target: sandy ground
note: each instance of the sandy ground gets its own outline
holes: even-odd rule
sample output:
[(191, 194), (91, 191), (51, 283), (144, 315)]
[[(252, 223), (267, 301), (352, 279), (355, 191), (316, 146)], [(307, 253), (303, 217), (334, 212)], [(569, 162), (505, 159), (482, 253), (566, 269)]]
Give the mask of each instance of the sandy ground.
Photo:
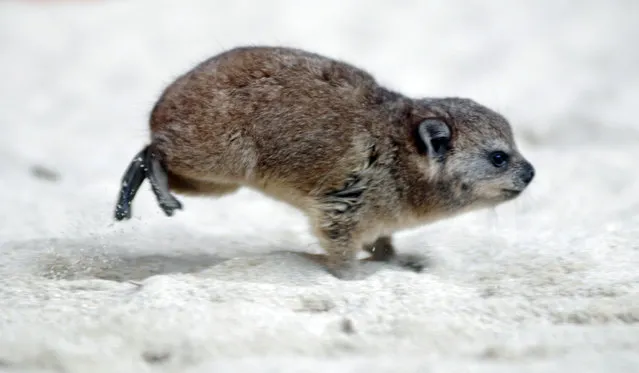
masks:
[[(247, 2), (145, 0), (134, 2), (1, 2), (0, 13), (0, 370), (27, 372), (326, 372), (639, 372), (639, 127), (635, 106), (639, 97), (639, 4), (635, 1), (397, 1)], [(297, 46), (348, 60), (372, 71), (383, 83), (412, 95), (466, 95), (503, 112), (513, 123), (521, 148), (537, 168), (538, 176), (527, 193), (518, 200), (494, 210), (478, 212), (397, 235), (399, 250), (429, 256), (432, 265), (421, 275), (387, 265), (367, 265), (368, 279), (352, 282), (338, 281), (298, 252), (320, 252), (300, 212), (247, 190), (216, 200), (182, 199), (186, 209), (173, 218), (162, 216), (147, 186), (138, 193), (131, 222), (115, 224), (111, 217), (120, 177), (134, 152), (147, 140), (147, 114), (162, 87), (196, 62), (234, 45), (267, 43)]]

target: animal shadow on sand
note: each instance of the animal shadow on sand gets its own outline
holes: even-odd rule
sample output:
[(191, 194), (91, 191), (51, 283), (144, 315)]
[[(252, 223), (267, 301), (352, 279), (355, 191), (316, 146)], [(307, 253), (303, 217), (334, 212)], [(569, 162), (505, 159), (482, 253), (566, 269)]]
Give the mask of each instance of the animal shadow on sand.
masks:
[[(325, 272), (323, 254), (312, 254), (308, 252), (309, 245), (281, 241), (274, 243), (264, 242), (257, 237), (250, 238), (243, 236), (241, 242), (231, 235), (214, 236), (208, 235), (197, 237), (180, 235), (179, 238), (155, 234), (149, 235), (142, 242), (138, 239), (120, 234), (74, 238), (55, 238), (7, 242), (2, 245), (2, 252), (9, 253), (8, 260), (3, 260), (5, 268), (0, 268), (0, 274), (5, 271), (7, 275), (23, 272), (56, 280), (100, 279), (120, 282), (141, 280), (158, 275), (181, 273), (196, 273), (210, 269), (231, 259), (254, 261), (256, 257), (262, 262), (271, 263), (271, 267), (277, 267), (276, 263), (289, 265), (303, 271)], [(391, 264), (362, 260), (362, 275), (368, 276)], [(399, 271), (401, 266), (390, 265)]]
[[(114, 236), (86, 237), (74, 239), (58, 238), (7, 242), (1, 246), (4, 253), (12, 253), (9, 261), (3, 260), (11, 272), (25, 272), (51, 279), (63, 280), (98, 279), (117, 281), (141, 280), (156, 275), (178, 273), (195, 273), (212, 267), (229, 259), (217, 253), (219, 245), (210, 238), (204, 238), (198, 243), (191, 239), (180, 246), (179, 240), (174, 239), (167, 242), (160, 237), (157, 244), (148, 239), (138, 247), (134, 241), (129, 241), (120, 235)], [(226, 252), (231, 251), (227, 245), (222, 251)], [(205, 252), (209, 248), (216, 253)]]

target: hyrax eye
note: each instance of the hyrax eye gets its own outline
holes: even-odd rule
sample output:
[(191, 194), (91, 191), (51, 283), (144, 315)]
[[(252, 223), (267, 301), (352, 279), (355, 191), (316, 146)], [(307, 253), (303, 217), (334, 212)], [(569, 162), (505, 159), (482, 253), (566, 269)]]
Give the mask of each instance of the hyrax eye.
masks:
[(491, 153), (489, 157), (491, 162), (494, 166), (499, 168), (504, 166), (508, 163), (509, 157), (505, 152), (501, 151), (495, 151)]

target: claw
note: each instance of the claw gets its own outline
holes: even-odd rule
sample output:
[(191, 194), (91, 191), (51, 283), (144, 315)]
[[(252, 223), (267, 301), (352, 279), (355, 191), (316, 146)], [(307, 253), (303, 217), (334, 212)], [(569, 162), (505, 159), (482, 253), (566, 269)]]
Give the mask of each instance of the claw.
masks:
[(169, 192), (168, 181), (168, 177), (165, 169), (155, 154), (146, 145), (133, 159), (122, 177), (122, 182), (117, 204), (115, 210), (115, 219), (119, 221), (131, 218), (131, 204), (144, 180), (148, 178), (159, 205), (163, 211), (168, 216), (172, 216), (177, 209), (182, 209), (182, 204)]

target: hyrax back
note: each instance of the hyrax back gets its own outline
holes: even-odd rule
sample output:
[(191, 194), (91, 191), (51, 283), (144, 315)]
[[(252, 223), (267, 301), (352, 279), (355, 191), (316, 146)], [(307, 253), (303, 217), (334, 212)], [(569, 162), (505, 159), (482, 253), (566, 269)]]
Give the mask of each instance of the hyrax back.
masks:
[[(322, 184), (336, 186), (343, 182), (342, 174), (330, 175), (341, 165), (346, 169), (356, 167), (370, 142), (371, 123), (380, 122), (378, 105), (373, 101), (376, 87), (372, 78), (366, 73), (312, 54), (288, 49), (243, 48), (229, 51), (203, 63), (179, 79), (167, 89), (153, 111), (151, 118), (152, 142), (165, 161), (169, 171), (185, 181), (242, 184), (283, 192), (283, 197), (295, 196), (304, 199)], [(187, 192), (191, 189), (175, 185), (179, 190)]]
[(394, 231), (477, 208), (495, 205), (513, 198), (521, 192), (533, 178), (534, 169), (518, 152), (508, 122), (499, 114), (466, 98), (413, 99), (380, 86), (370, 74), (349, 64), (298, 49), (269, 47), (246, 47), (232, 49), (203, 62), (168, 86), (153, 109), (151, 116), (151, 142), (136, 158), (125, 174), (116, 216), (120, 220), (130, 216), (129, 206), (143, 179), (148, 178), (162, 208), (169, 215), (182, 206), (168, 191), (196, 195), (222, 195), (245, 185), (299, 208), (309, 216), (315, 233), (327, 254), (327, 266), (332, 273), (343, 279), (356, 277), (357, 251), (362, 248), (374, 253), (373, 260), (387, 260), (395, 257), (390, 237)]

